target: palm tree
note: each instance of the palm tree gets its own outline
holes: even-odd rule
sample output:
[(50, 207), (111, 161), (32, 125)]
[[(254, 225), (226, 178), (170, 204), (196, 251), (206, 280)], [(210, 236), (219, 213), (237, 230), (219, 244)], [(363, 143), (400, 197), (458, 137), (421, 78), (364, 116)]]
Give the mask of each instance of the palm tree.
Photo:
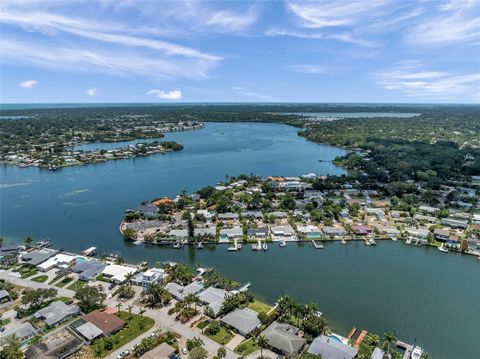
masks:
[(391, 351), (391, 345), (396, 343), (396, 337), (395, 333), (391, 332), (388, 332), (384, 334), (385, 341), (384, 342), (384, 348), (390, 355)]
[(121, 304), (123, 303), (117, 303), (116, 306), (119, 313), (123, 305)]
[(30, 248), (31, 244), (33, 241), (34, 240), (30, 237), (26, 237), (24, 241), (26, 245), (27, 248)]
[(142, 308), (139, 309), (139, 314), (142, 318), (143, 316), (143, 315), (146, 311), (146, 309)]
[(135, 274), (132, 272), (130, 272), (125, 275), (125, 283), (127, 284), (131, 284), (131, 280), (134, 278)]
[(128, 305), (129, 321), (132, 317), (132, 311), (133, 307), (132, 305)]
[(261, 352), (261, 356), (259, 357), (263, 358), (263, 348), (267, 346), (268, 344), (268, 339), (263, 335), (259, 335), (257, 338), (257, 343), (260, 347)]

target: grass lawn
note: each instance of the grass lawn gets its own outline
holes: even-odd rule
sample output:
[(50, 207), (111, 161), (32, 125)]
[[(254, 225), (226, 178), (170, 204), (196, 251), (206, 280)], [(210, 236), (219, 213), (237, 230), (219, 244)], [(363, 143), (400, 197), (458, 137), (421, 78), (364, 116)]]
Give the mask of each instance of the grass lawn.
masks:
[(54, 285), (61, 288), (68, 284), (69, 283), (74, 279), (70, 277), (66, 277), (64, 278), (56, 284)]
[(208, 337), (220, 344), (223, 345), (227, 344), (233, 337), (234, 336), (231, 331), (227, 330), (224, 326), (220, 326), (220, 330), (217, 334), (213, 335), (208, 335), (210, 334), (205, 333)]
[(110, 279), (105, 277), (103, 274), (103, 273), (99, 275), (96, 278), (97, 280), (105, 282), (110, 283)]
[(255, 300), (248, 305), (248, 309), (249, 308), (257, 312), (257, 313), (261, 313), (262, 312), (266, 314), (267, 313), (271, 310), (271, 307), (268, 305), (267, 304), (255, 299)]
[(246, 340), (237, 346), (234, 351), (242, 356), (246, 356), (260, 349), (258, 345), (252, 338)]
[(31, 280), (36, 282), (43, 283), (48, 279), (48, 276), (46, 275), (39, 275), (41, 276), (37, 276), (33, 278), (31, 278)]
[(208, 320), (204, 320), (202, 321), (197, 324), (197, 328), (198, 328), (202, 330), (207, 326), (209, 326), (207, 325), (211, 322)]
[[(105, 340), (101, 339), (94, 342), (93, 348), (95, 356), (103, 358), (132, 340), (148, 330), (154, 326), (155, 322), (153, 319), (145, 316), (142, 317), (137, 314), (132, 314), (132, 317), (129, 321), (129, 316), (128, 312), (120, 311), (118, 316), (126, 322), (125, 328), (118, 332), (110, 336), (113, 346), (112, 350), (106, 350), (103, 345)], [(141, 325), (143, 320), (143, 326)]]
[(37, 274), (37, 270), (34, 268), (27, 266), (21, 266), (14, 270), (21, 274), (21, 278), (27, 278)]
[(76, 281), (67, 287), (67, 289), (73, 290), (76, 291), (80, 289), (86, 285), (86, 282), (84, 281), (78, 280)]

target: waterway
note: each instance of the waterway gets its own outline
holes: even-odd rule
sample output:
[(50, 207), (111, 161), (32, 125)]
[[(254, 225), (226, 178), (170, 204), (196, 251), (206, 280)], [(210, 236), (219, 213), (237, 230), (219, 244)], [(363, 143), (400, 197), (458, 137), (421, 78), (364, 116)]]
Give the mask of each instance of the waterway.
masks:
[[(173, 260), (216, 267), (227, 276), (242, 282), (251, 281), (253, 290), (258, 296), (271, 303), (282, 293), (289, 293), (302, 302), (315, 301), (329, 319), (334, 329), (345, 335), (352, 326), (378, 333), (393, 329), (400, 339), (410, 342), (416, 341), (437, 358), (478, 358), (479, 350), (480, 308), (478, 302), (480, 296), (479, 265), (474, 258), (451, 253), (445, 254), (433, 249), (409, 247), (400, 243), (382, 242), (376, 247), (365, 247), (362, 243), (330, 244), (323, 250), (315, 250), (308, 246), (289, 245), (284, 250), (272, 245), (268, 252), (252, 253), (248, 248), (238, 253), (228, 253), (225, 246), (206, 248), (200, 251), (190, 248), (175, 250), (166, 247), (125, 244), (118, 232), (118, 225), (125, 208), (135, 207), (139, 202), (160, 196), (173, 196), (184, 190), (190, 192), (202, 186), (215, 183), (229, 175), (251, 172), (262, 175), (297, 175), (312, 172), (320, 174), (342, 174), (342, 170), (331, 163), (317, 160), (330, 160), (346, 151), (334, 147), (317, 145), (298, 136), (294, 127), (277, 124), (246, 124), (208, 123), (204, 129), (166, 134), (165, 140), (177, 141), (185, 146), (184, 150), (176, 153), (115, 161), (100, 164), (66, 168), (53, 172), (36, 168), (20, 168), (12, 166), (0, 166), (0, 234), (9, 241), (20, 240), (28, 235), (38, 239), (49, 237), (57, 248), (74, 251), (96, 246), (102, 251), (117, 251), (129, 261), (136, 262), (147, 260), (151, 262)], [(83, 149), (122, 147), (125, 143), (84, 145)]]

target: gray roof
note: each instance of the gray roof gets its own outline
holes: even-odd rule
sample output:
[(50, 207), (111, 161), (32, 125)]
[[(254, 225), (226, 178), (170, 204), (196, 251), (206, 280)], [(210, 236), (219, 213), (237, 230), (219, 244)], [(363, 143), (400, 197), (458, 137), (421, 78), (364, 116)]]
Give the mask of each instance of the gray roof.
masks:
[(89, 279), (90, 279), (97, 276), (106, 266), (105, 264), (97, 261), (85, 261), (75, 265), (72, 267), (72, 271), (76, 273), (80, 273), (82, 277)]
[(180, 285), (174, 282), (167, 283), (165, 287), (166, 290), (172, 294), (175, 298), (179, 300), (183, 300), (187, 295), (192, 294), (196, 294), (201, 291), (204, 287), (202, 283), (194, 281), (186, 286), (184, 286)]
[(229, 212), (227, 213), (219, 213), (217, 217), (220, 219), (238, 219), (239, 217), (239, 215), (237, 213), (233, 213)]
[(321, 355), (322, 359), (353, 359), (356, 355), (358, 351), (357, 349), (352, 347), (337, 340), (324, 335), (321, 335), (314, 340), (307, 352), (317, 355)]
[(266, 228), (259, 228), (255, 229), (248, 229), (247, 231), (247, 235), (250, 236), (255, 236), (260, 234), (261, 235), (267, 235), (268, 233), (268, 229)]
[(85, 338), (90, 341), (102, 335), (103, 333), (100, 329), (90, 322), (85, 322), (85, 323), (75, 328), (75, 330), (79, 333)]
[(9, 337), (13, 335), (15, 335), (22, 341), (34, 336), (37, 332), (38, 331), (31, 323), (27, 322), (25, 322), (13, 328), (2, 333), (0, 333), (0, 343), (7, 339)]
[(262, 212), (260, 211), (245, 211), (241, 213), (243, 217), (249, 217), (262, 218), (263, 216)]
[(377, 346), (372, 353), (371, 358), (372, 359), (383, 359), (385, 352), (379, 348)]
[(229, 325), (238, 330), (240, 334), (244, 335), (248, 334), (254, 330), (261, 324), (258, 318), (258, 313), (248, 308), (242, 309), (236, 309), (223, 317), (221, 321)]
[(275, 321), (262, 333), (268, 341), (269, 346), (282, 352), (283, 353), (298, 353), (306, 342), (306, 340), (294, 334), (298, 333), (298, 328), (290, 325)]
[(45, 324), (50, 327), (55, 325), (61, 322), (67, 318), (74, 315), (80, 313), (79, 307), (75, 305), (68, 305), (61, 301), (55, 301), (46, 307), (41, 309), (34, 314), (37, 319), (44, 318)]
[(58, 253), (59, 252), (55, 250), (45, 249), (41, 249), (43, 250), (34, 251), (27, 253), (23, 254), (22, 256), (22, 260), (25, 261), (34, 266), (36, 266), (42, 263), (51, 257)]
[(213, 287), (209, 287), (200, 293), (198, 296), (201, 301), (208, 304), (212, 309), (216, 316), (220, 311), (224, 301), (227, 294), (225, 290)]
[(10, 295), (8, 291), (6, 290), (0, 290), (0, 300), (6, 298), (10, 297)]

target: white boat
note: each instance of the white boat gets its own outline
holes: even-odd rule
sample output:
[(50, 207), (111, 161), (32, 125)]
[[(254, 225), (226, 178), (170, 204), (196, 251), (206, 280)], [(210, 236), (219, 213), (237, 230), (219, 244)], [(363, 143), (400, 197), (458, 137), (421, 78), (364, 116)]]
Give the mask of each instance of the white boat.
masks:
[(343, 239), (341, 239), (341, 244), (346, 244), (347, 242)]
[(239, 250), (242, 249), (242, 244), (238, 243), (237, 245), (237, 249)]
[(395, 237), (390, 238), (393, 240), (391, 241), (397, 241), (397, 238)]
[(444, 247), (444, 244), (442, 244), (439, 248), (438, 246), (438, 250), (445, 253), (448, 253), (449, 251), (448, 249)]
[(412, 243), (412, 238), (410, 237), (408, 237), (405, 242), (405, 244), (409, 244), (408, 245)]
[(257, 250), (257, 245), (256, 244), (252, 244), (251, 248), (253, 251)]
[(203, 249), (204, 247), (203, 243), (201, 242), (200, 241), (197, 245), (198, 250), (199, 249)]
[(237, 247), (233, 246), (234, 247), (228, 247), (228, 251), (237, 251)]
[(177, 242), (173, 244), (173, 248), (178, 249), (180, 248), (180, 244), (181, 243)]
[(411, 359), (420, 359), (423, 353), (423, 349), (420, 347), (415, 346), (412, 351), (411, 355)]
[(374, 239), (369, 239), (370, 244), (372, 245), (376, 245), (377, 244)]
[(286, 241), (283, 240), (279, 242), (279, 246), (282, 247), (286, 247)]
[(98, 248), (94, 247), (91, 247), (87, 249), (82, 252), (85, 256), (92, 256), (96, 254), (96, 249)]
[(264, 243), (262, 247), (262, 248), (264, 251), (268, 250), (268, 247), (266, 243)]

